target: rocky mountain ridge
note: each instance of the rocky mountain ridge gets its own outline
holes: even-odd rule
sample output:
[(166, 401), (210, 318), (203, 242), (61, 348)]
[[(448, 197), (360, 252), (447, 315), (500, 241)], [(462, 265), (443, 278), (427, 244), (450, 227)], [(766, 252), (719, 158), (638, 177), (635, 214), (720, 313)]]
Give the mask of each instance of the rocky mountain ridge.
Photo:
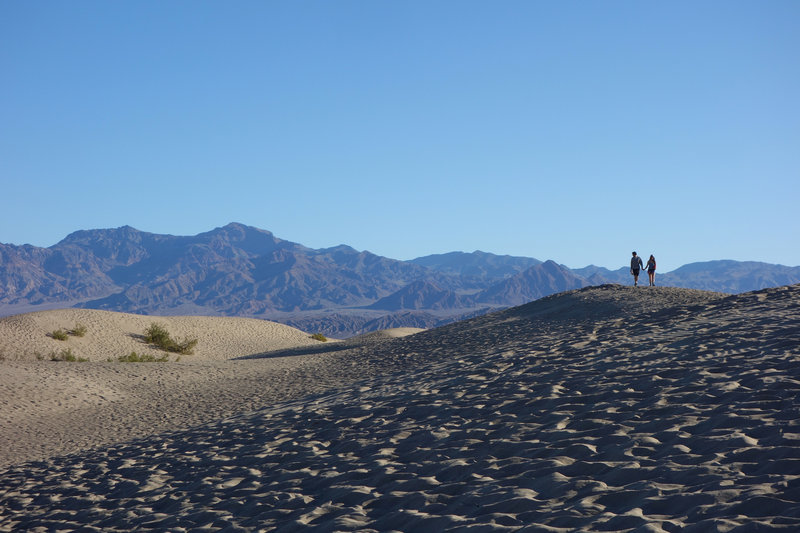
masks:
[[(551, 260), (473, 253), (455, 252), (399, 261), (342, 245), (323, 249), (314, 249), (275, 237), (271, 232), (235, 223), (193, 236), (177, 236), (148, 233), (129, 227), (76, 231), (49, 248), (0, 244), (0, 316), (34, 309), (72, 306), (147, 314), (227, 315), (264, 318), (340, 337), (386, 327), (432, 327), (469, 316), (528, 302), (557, 292), (606, 283), (630, 283), (626, 267), (616, 271), (593, 266), (572, 270)], [(729, 292), (738, 292), (800, 282), (800, 268), (747, 262), (721, 261), (688, 265), (659, 277), (660, 284)]]

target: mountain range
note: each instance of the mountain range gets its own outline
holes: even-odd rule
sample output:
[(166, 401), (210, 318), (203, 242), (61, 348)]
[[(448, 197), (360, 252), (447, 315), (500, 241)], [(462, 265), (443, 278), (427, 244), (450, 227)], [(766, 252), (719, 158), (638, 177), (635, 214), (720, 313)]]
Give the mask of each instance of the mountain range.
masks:
[[(76, 231), (49, 248), (0, 243), (0, 315), (61, 307), (81, 307), (146, 314), (174, 315), (179, 314), (242, 316), (270, 319), (337, 338), (379, 329), (404, 326), (431, 327), (537, 299), (557, 292), (606, 283), (631, 283), (628, 269), (611, 270), (594, 266), (572, 270), (551, 260), (496, 255), (478, 251), (472, 253), (456, 252), (427, 256), (408, 261), (395, 260), (342, 245), (330, 248), (314, 249), (275, 237), (271, 232), (235, 223), (193, 236), (177, 236), (148, 233), (129, 227)], [(734, 293), (800, 282), (800, 268), (754, 262), (712, 261), (690, 264), (658, 277), (659, 284)]]

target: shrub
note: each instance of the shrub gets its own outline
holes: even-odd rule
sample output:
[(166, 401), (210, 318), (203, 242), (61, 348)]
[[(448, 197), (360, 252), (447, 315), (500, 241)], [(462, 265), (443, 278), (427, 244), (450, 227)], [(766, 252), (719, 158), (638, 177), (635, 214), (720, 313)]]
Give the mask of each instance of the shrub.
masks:
[(159, 324), (154, 322), (145, 330), (144, 337), (145, 341), (160, 347), (168, 345), (172, 340), (166, 328)]
[[(130, 362), (134, 363), (143, 362), (164, 362), (168, 361), (169, 356), (166, 354), (160, 357), (157, 357), (151, 354), (145, 354), (139, 355), (135, 351), (126, 356), (121, 356), (117, 358), (117, 362)], [(113, 361), (109, 357), (109, 362)]]
[(145, 331), (144, 338), (145, 341), (161, 349), (169, 352), (178, 353), (185, 355), (191, 355), (199, 340), (186, 338), (182, 341), (177, 341), (172, 338), (164, 326), (153, 322)]
[(319, 333), (314, 334), (309, 337), (315, 340), (323, 342), (327, 342), (329, 340), (323, 334)]
[(195, 348), (199, 340), (195, 339), (184, 338), (184, 340), (176, 344), (176, 350), (170, 350), (180, 354), (189, 355), (193, 354)]
[(62, 329), (58, 329), (50, 333), (50, 337), (57, 340), (64, 341), (68, 340), (68, 333)]
[(80, 337), (84, 337), (87, 331), (87, 327), (83, 324), (77, 323), (73, 329), (69, 331), (69, 335)]
[(52, 352), (51, 355), (51, 361), (77, 362), (87, 362), (89, 359), (76, 356), (71, 349), (67, 348), (68, 349), (62, 349), (60, 353)]

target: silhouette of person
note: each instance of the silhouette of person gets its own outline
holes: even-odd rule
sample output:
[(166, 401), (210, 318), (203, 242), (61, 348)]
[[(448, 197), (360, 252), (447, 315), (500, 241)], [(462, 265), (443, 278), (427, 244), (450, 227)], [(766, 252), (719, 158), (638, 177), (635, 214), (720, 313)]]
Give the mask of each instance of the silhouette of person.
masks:
[(638, 278), (640, 271), (643, 267), (642, 259), (636, 255), (638, 254), (634, 251), (632, 252), (631, 267), (631, 273), (634, 277), (634, 286), (638, 286)]
[(655, 286), (655, 281), (654, 281), (656, 266), (656, 261), (653, 255), (651, 254), (646, 266), (649, 278), (649, 282), (650, 286)]

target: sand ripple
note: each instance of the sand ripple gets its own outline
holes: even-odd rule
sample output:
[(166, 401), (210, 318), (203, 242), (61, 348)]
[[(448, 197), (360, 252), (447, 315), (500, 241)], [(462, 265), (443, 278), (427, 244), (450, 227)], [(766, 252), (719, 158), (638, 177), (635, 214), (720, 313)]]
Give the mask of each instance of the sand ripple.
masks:
[[(800, 524), (800, 285), (725, 298), (666, 289), (592, 288), (406, 338), (319, 355), (320, 377), (349, 364), (370, 377), (211, 423), (38, 462), (11, 464), (0, 476), (0, 529), (39, 531), (62, 530), (389, 531), (798, 531)], [(626, 296), (642, 307), (631, 309), (613, 303)]]

